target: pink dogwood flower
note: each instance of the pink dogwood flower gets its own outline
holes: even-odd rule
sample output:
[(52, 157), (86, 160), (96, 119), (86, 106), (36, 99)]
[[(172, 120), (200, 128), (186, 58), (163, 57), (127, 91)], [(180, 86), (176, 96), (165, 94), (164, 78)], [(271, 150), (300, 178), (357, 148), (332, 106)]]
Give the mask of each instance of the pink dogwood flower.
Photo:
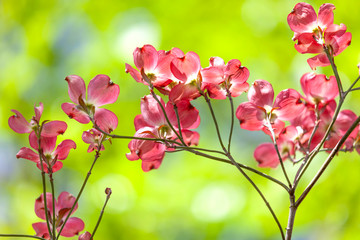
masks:
[(186, 100), (190, 101), (195, 99), (200, 96), (200, 68), (201, 70), (200, 60), (199, 56), (194, 52), (190, 51), (185, 54), (179, 49), (172, 49), (172, 53), (176, 56), (170, 63), (170, 69), (172, 73), (177, 80), (178, 83), (170, 90), (169, 96), (169, 100), (174, 104), (175, 104), (182, 100)]
[[(53, 173), (61, 169), (63, 165), (59, 160), (63, 160), (67, 158), (69, 153), (71, 149), (76, 149), (76, 145), (74, 141), (69, 139), (62, 141), (56, 148), (56, 143), (57, 137), (45, 137), (41, 136), (40, 142), (42, 151), (40, 155), (41, 155), (43, 162), (43, 168), (46, 173)], [(21, 148), (19, 152), (17, 153), (16, 157), (26, 159), (36, 163), (37, 167), (41, 170), (41, 163), (38, 151), (39, 151), (38, 139), (35, 132), (31, 132), (29, 136), (29, 141), (30, 145), (35, 151), (29, 148), (25, 147)]]
[(79, 76), (75, 75), (71, 75), (64, 78), (68, 83), (68, 91), (70, 98), (74, 103), (63, 103), (61, 107), (66, 114), (80, 123), (89, 123), (91, 119), (94, 119), (95, 123), (103, 130), (107, 132), (111, 132), (118, 126), (118, 120), (115, 114), (107, 109), (99, 108), (104, 105), (114, 103), (118, 97), (120, 89), (118, 85), (113, 83), (107, 75), (97, 75), (89, 82), (87, 94), (87, 100), (86, 97), (86, 89), (84, 80)]
[(93, 128), (93, 129), (86, 131), (83, 132), (82, 136), (82, 140), (86, 143), (90, 144), (88, 148), (87, 152), (91, 152), (98, 149), (100, 143), (101, 143), (101, 147), (100, 146), (100, 151), (102, 151), (105, 149), (102, 143), (102, 139), (104, 138), (104, 134), (97, 130)]
[(301, 100), (301, 96), (295, 89), (287, 89), (280, 92), (277, 96), (273, 104), (274, 92), (271, 84), (264, 80), (256, 80), (250, 88), (248, 92), (248, 102), (244, 102), (239, 105), (236, 111), (236, 117), (239, 119), (241, 128), (253, 131), (262, 130), (269, 135), (269, 128), (273, 129), (276, 135), (284, 128), (285, 124), (283, 121), (288, 121), (293, 119), (304, 110), (304, 105)]
[[(135, 69), (128, 64), (126, 64), (126, 73), (130, 73), (131, 76), (138, 82), (140, 82), (149, 86), (148, 79), (155, 88), (161, 88), (165, 87), (173, 81), (172, 79), (174, 78), (170, 70), (170, 63), (175, 56), (168, 52), (162, 50), (158, 51), (151, 45), (147, 44), (140, 48), (136, 48), (133, 53), (134, 61), (135, 65), (139, 71)], [(147, 79), (142, 76), (141, 72), (146, 75)]]
[[(40, 119), (44, 108), (42, 103), (40, 102), (38, 107), (34, 106), (35, 116), (32, 117), (30, 121), (27, 121), (20, 112), (16, 110), (12, 110), (15, 114), (8, 119), (8, 124), (12, 130), (18, 133), (29, 133), (33, 131), (39, 131), (39, 129), (41, 124)], [(62, 121), (50, 121), (44, 123), (41, 129), (41, 135), (47, 137), (53, 137), (64, 133), (67, 128), (67, 124)]]
[[(162, 110), (157, 101), (153, 97), (152, 95), (147, 95), (141, 99), (141, 114), (135, 117), (134, 122), (136, 132), (134, 137), (139, 138), (149, 138), (169, 140), (178, 140), (176, 135), (172, 130), (168, 123)], [(193, 144), (198, 144), (199, 134), (190, 130), (197, 127), (200, 122), (199, 114), (198, 110), (191, 105), (189, 101), (183, 100), (176, 105), (178, 110), (181, 132), (180, 132), (176, 115), (173, 104), (169, 102), (165, 105), (164, 101), (158, 96), (156, 96), (160, 101), (170, 122), (173, 127), (179, 134), (181, 133), (185, 143), (192, 145)], [(129, 144), (130, 153), (126, 154), (126, 157), (130, 160), (135, 160), (142, 159), (142, 171), (148, 171), (152, 169), (157, 169), (160, 165), (164, 157), (166, 150), (171, 150), (171, 146), (164, 144), (164, 142), (138, 139), (132, 139)]]
[(207, 89), (210, 97), (216, 99), (225, 99), (229, 92), (232, 97), (237, 97), (242, 93), (248, 90), (249, 85), (246, 81), (248, 80), (249, 76), (249, 72), (247, 68), (242, 66), (240, 61), (236, 59), (231, 59), (225, 66), (224, 60), (219, 57), (211, 57), (210, 60), (210, 66), (201, 70), (202, 84), (202, 90)]
[[(302, 133), (299, 129), (293, 126), (288, 126), (282, 130), (276, 142), (278, 146), (279, 151), (282, 161), (284, 161), (289, 158), (292, 159), (295, 157), (295, 153), (296, 147), (298, 142), (301, 137)], [(256, 148), (254, 152), (254, 156), (255, 160), (259, 163), (258, 167), (265, 167), (276, 168), (280, 162), (279, 157), (276, 151), (275, 147), (273, 143), (262, 143)]]
[[(58, 232), (62, 226), (76, 199), (74, 196), (67, 192), (62, 192), (58, 197), (58, 199), (54, 201), (55, 205), (55, 227)], [(50, 222), (50, 230), (52, 230), (53, 224), (53, 207), (52, 203), (53, 197), (51, 193), (46, 193), (47, 207), (47, 211), (45, 210), (44, 199), (43, 193), (35, 202), (35, 212), (38, 217), (46, 221), (46, 213)], [(66, 237), (72, 237), (79, 234), (83, 230), (85, 226), (84, 222), (80, 218), (74, 217), (70, 217), (65, 224), (62, 231), (60, 235)], [(50, 237), (47, 226), (47, 222), (37, 222), (31, 225), (36, 232), (36, 236), (45, 238), (46, 239), (50, 239)], [(72, 214), (75, 212), (78, 207), (78, 204), (76, 204)]]
[(339, 93), (336, 79), (333, 75), (328, 78), (324, 74), (306, 73), (301, 77), (300, 81), (302, 89), (306, 97), (305, 100), (312, 104), (325, 104), (330, 101), (335, 99)]
[(333, 11), (336, 7), (332, 4), (323, 4), (320, 8), (318, 18), (315, 11), (311, 5), (306, 3), (297, 3), (294, 8), (287, 18), (289, 26), (294, 32), (294, 41), (299, 41), (295, 45), (296, 50), (301, 53), (320, 53), (314, 57), (307, 60), (309, 66), (313, 69), (319, 66), (327, 66), (331, 64), (326, 53), (324, 49), (328, 49), (331, 57), (337, 56), (350, 45), (352, 36), (350, 32), (346, 32), (346, 26), (343, 24), (337, 25), (333, 24), (333, 17), (334, 19)]

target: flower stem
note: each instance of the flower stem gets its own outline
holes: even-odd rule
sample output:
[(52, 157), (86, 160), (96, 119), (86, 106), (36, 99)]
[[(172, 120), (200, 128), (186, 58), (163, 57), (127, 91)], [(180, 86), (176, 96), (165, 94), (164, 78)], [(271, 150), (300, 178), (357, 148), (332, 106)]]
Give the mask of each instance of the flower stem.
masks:
[(344, 135), (337, 144), (319, 170), (313, 179), (301, 195), (296, 202), (296, 207), (298, 207), (305, 198), (310, 191), (321, 176), (340, 149), (345, 142), (348, 137), (352, 132), (358, 125), (360, 121), (360, 116), (358, 116), (358, 117)]
[(110, 199), (110, 194), (111, 196), (112, 192), (110, 188), (106, 188), (105, 193), (107, 194), (105, 202), (99, 216), (98, 220), (94, 229), (91, 235), (91, 236), (90, 240), (92, 240), (102, 219), (102, 217), (104, 213), (105, 208), (109, 199)]
[(40, 237), (31, 235), (19, 234), (0, 234), (0, 237), (16, 237), (27, 238), (31, 238), (45, 240), (47, 239)]
[(103, 139), (104, 141), (104, 136), (103, 136), (100, 141), (98, 145), (94, 159), (92, 164), (81, 187), (73, 205), (72, 206), (63, 223), (60, 229), (56, 238), (56, 240), (58, 240), (63, 229), (66, 223), (73, 211), (75, 207), (81, 196), (84, 189), (91, 174), (93, 168), (97, 160), (100, 156), (100, 152)]

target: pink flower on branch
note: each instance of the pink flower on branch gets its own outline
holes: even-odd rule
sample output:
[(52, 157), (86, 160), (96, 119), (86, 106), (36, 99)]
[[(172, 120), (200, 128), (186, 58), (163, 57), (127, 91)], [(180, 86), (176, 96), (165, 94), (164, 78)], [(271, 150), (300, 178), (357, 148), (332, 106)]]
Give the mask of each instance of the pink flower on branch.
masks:
[[(145, 45), (140, 48), (136, 48), (133, 53), (134, 60), (135, 66), (140, 70), (138, 71), (133, 68), (128, 64), (126, 64), (126, 72), (130, 74), (136, 81), (148, 85), (147, 79), (149, 80), (153, 86), (157, 88), (161, 88), (165, 87), (173, 81), (172, 79), (174, 78), (170, 70), (170, 63), (175, 56), (169, 52), (166, 52), (162, 50), (158, 51), (151, 45)], [(141, 70), (147, 77), (145, 80), (141, 74)]]
[(240, 126), (244, 129), (253, 131), (262, 130), (269, 135), (269, 128), (273, 129), (276, 135), (278, 135), (286, 124), (282, 121), (288, 121), (293, 119), (304, 110), (304, 105), (301, 100), (301, 96), (295, 89), (287, 89), (280, 92), (273, 103), (274, 95), (273, 89), (271, 84), (264, 80), (256, 80), (250, 88), (248, 94), (249, 101), (240, 104), (236, 111), (236, 116), (240, 122)]
[[(40, 154), (42, 156), (43, 164), (43, 168), (46, 173), (52, 173), (57, 171), (61, 169), (63, 165), (62, 163), (57, 160), (63, 160), (67, 158), (69, 153), (71, 149), (76, 149), (76, 145), (74, 141), (69, 139), (62, 141), (56, 148), (56, 143), (57, 137), (44, 137), (42, 136), (40, 141), (41, 145), (40, 149), (42, 150)], [(36, 163), (38, 168), (41, 170), (41, 163), (38, 151), (39, 149), (38, 143), (38, 139), (33, 131), (29, 136), (30, 145), (35, 151), (29, 148), (25, 147), (21, 148), (19, 152), (17, 153), (16, 157), (26, 159), (32, 161)]]
[[(35, 116), (32, 117), (30, 121), (27, 121), (20, 112), (16, 110), (12, 110), (15, 114), (8, 119), (8, 124), (12, 130), (18, 133), (29, 133), (33, 131), (40, 131), (41, 124), (40, 120), (43, 110), (43, 104), (40, 102), (38, 107), (34, 106)], [(47, 137), (54, 137), (64, 133), (67, 128), (67, 124), (62, 121), (53, 121), (47, 122), (45, 121), (41, 128), (41, 135)]]
[(329, 51), (330, 56), (333, 57), (338, 55), (350, 45), (352, 36), (350, 32), (346, 32), (346, 26), (343, 24), (337, 25), (333, 24), (333, 17), (334, 19), (333, 11), (336, 7), (332, 4), (323, 4), (320, 8), (318, 18), (315, 11), (311, 5), (306, 3), (297, 3), (294, 8), (287, 18), (289, 26), (294, 32), (294, 41), (299, 41), (295, 45), (296, 50), (301, 53), (320, 53), (312, 58), (308, 58), (308, 63), (312, 69), (314, 69), (319, 66), (326, 66), (331, 65), (325, 50)]
[(242, 93), (248, 90), (249, 85), (246, 81), (248, 80), (249, 76), (249, 72), (247, 68), (241, 65), (240, 61), (236, 59), (232, 59), (225, 65), (224, 61), (219, 57), (211, 57), (210, 60), (210, 66), (201, 70), (202, 82), (202, 90), (207, 89), (210, 97), (216, 99), (225, 99), (229, 92), (232, 97), (237, 97)]
[(68, 83), (69, 88), (68, 91), (70, 98), (74, 103), (63, 103), (61, 107), (66, 114), (80, 123), (89, 123), (91, 119), (103, 130), (110, 133), (117, 127), (118, 121), (117, 116), (112, 112), (106, 109), (98, 108), (104, 105), (113, 103), (117, 100), (120, 90), (119, 86), (113, 83), (107, 75), (97, 75), (89, 82), (87, 94), (87, 100), (86, 97), (86, 89), (84, 80), (79, 76), (75, 75), (71, 75), (64, 78)]
[[(59, 195), (57, 200), (54, 200), (55, 206), (55, 216), (53, 214), (53, 197), (51, 193), (46, 193), (47, 211), (45, 210), (44, 199), (43, 193), (35, 202), (35, 212), (38, 217), (46, 221), (46, 213), (50, 222), (51, 231), (54, 223), (57, 231), (65, 224), (65, 225), (60, 235), (66, 237), (72, 237), (79, 234), (83, 230), (85, 226), (84, 222), (80, 218), (74, 217), (70, 217), (64, 224), (64, 220), (75, 202), (76, 198), (67, 192), (63, 192)], [(32, 226), (36, 233), (36, 236), (43, 237), (43, 238), (50, 239), (48, 230), (46, 222), (39, 222), (32, 224)], [(72, 213), (76, 211), (78, 204), (76, 204), (74, 209)], [(54, 216), (55, 218), (55, 222), (53, 222)]]
[[(176, 133), (172, 130), (167, 121), (163, 111), (158, 102), (154, 99), (152, 95), (147, 95), (141, 99), (141, 115), (136, 115), (134, 122), (136, 132), (134, 137), (141, 138), (158, 139), (178, 141)], [(190, 130), (195, 128), (200, 124), (199, 111), (191, 105), (189, 101), (183, 100), (176, 105), (178, 113), (180, 125), (179, 129), (176, 113), (173, 104), (169, 102), (165, 105), (164, 101), (158, 96), (156, 96), (164, 109), (166, 115), (174, 129), (178, 134), (182, 136), (185, 143), (191, 145), (197, 145), (199, 137), (197, 133)], [(126, 154), (126, 157), (130, 160), (142, 159), (142, 168), (144, 171), (148, 171), (152, 169), (157, 169), (160, 165), (164, 157), (166, 150), (172, 150), (171, 146), (166, 141), (162, 141), (137, 139), (133, 139), (129, 144), (130, 153)]]
[(312, 104), (325, 104), (334, 99), (338, 96), (339, 92), (337, 82), (335, 77), (331, 75), (328, 79), (325, 74), (306, 73), (301, 77), (300, 81), (302, 89), (306, 97), (305, 100)]

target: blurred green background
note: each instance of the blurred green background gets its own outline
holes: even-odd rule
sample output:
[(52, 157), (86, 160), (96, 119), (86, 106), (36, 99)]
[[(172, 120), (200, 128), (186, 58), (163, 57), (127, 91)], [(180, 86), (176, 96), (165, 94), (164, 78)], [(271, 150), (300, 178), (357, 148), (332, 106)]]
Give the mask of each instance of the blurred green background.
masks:
[[(67, 121), (69, 130), (57, 142), (69, 138), (76, 140), (77, 147), (64, 162), (64, 168), (55, 174), (56, 192), (67, 191), (76, 195), (93, 159), (93, 154), (86, 153), (87, 145), (81, 141), (82, 131), (89, 129), (92, 125), (82, 125), (69, 119), (61, 110), (61, 103), (69, 101), (65, 76), (75, 74), (82, 76), (87, 83), (97, 74), (107, 74), (120, 86), (121, 92), (118, 101), (109, 108), (119, 116), (119, 126), (115, 134), (134, 135), (133, 119), (140, 111), (140, 98), (147, 94), (147, 87), (137, 83), (124, 71), (126, 62), (133, 65), (132, 53), (135, 47), (148, 43), (152, 44), (158, 49), (169, 50), (173, 47), (198, 53), (203, 67), (207, 67), (210, 56), (221, 56), (226, 62), (237, 57), (250, 71), (249, 84), (259, 78), (269, 80), (273, 85), (276, 93), (286, 88), (294, 88), (301, 91), (299, 81), (302, 74), (311, 70), (305, 60), (313, 55), (302, 55), (296, 52), (291, 39), (293, 34), (287, 25), (286, 18), (296, 2), (287, 0), (198, 1), (194, 0), (171, 1), (61, 0), (54, 1), (36, 0), (0, 0), (0, 219), (0, 233), (19, 233), (34, 234), (31, 224), (40, 220), (34, 213), (34, 201), (42, 193), (40, 172), (32, 162), (14, 157), (21, 146), (28, 146), (27, 136), (13, 133), (6, 122), (12, 114), (11, 109), (17, 109), (29, 120), (33, 114), (33, 105), (43, 101), (45, 107), (42, 119)], [(215, 239), (219, 240), (240, 239), (280, 239), (277, 227), (263, 202), (251, 186), (232, 166), (187, 154), (167, 154), (160, 169), (143, 174), (140, 161), (130, 162), (126, 158), (128, 140), (114, 140), (112, 145), (106, 143), (106, 149), (97, 163), (74, 216), (81, 217), (85, 222), (87, 231), (92, 232), (105, 199), (104, 188), (111, 187), (113, 192), (101, 224), (96, 235), (96, 239), (117, 239), (160, 240)], [(360, 179), (360, 159), (357, 153), (345, 153), (338, 157), (298, 210), (295, 222), (294, 239), (314, 240), (357, 239), (360, 228)], [(358, 12), (360, 1), (335, 0), (335, 24), (344, 23), (353, 35), (353, 43), (336, 60), (345, 88), (358, 76), (357, 64), (360, 60), (360, 33)], [(257, 168), (252, 155), (256, 145), (269, 140), (263, 133), (242, 131), (236, 122), (232, 152), (241, 163)], [(251, 174), (274, 208), (284, 228), (287, 222), (288, 198), (283, 189)], [(200, 146), (219, 149), (214, 129), (204, 102), (199, 99), (194, 104), (200, 109), (202, 120), (200, 128)], [(220, 120), (224, 136), (228, 134), (229, 120), (229, 102), (217, 101), (213, 103)], [(325, 158), (325, 153), (316, 160), (300, 186), (300, 190), (306, 186)], [(349, 97), (345, 107), (359, 113), (359, 93), (353, 92)], [(283, 180), (281, 169), (263, 170)], [(296, 168), (286, 161), (286, 166), (292, 176)], [(317, 11), (322, 2), (309, 1)], [(245, 94), (235, 101), (237, 105), (247, 99)], [(331, 73), (330, 68), (319, 68), (317, 72)]]

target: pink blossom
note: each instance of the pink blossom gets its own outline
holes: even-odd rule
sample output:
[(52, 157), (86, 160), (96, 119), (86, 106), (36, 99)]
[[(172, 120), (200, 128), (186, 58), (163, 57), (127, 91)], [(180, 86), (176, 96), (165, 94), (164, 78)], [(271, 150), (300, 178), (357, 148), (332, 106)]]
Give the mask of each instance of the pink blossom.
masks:
[[(282, 161), (284, 161), (288, 158), (294, 157), (295, 153), (295, 147), (298, 140), (301, 134), (294, 126), (289, 126), (284, 128), (277, 139), (277, 143), (279, 151)], [(254, 156), (255, 160), (259, 163), (259, 167), (269, 167), (273, 168), (277, 167), (280, 162), (275, 147), (273, 143), (262, 143), (256, 148), (254, 152)]]
[(336, 79), (334, 76), (330, 76), (330, 78), (327, 78), (326, 75), (322, 74), (309, 73), (305, 73), (300, 80), (301, 86), (306, 97), (307, 102), (313, 104), (317, 104), (321, 103), (324, 104), (334, 99), (339, 93)]
[(75, 75), (71, 75), (64, 78), (68, 83), (69, 88), (68, 91), (70, 98), (74, 103), (63, 103), (61, 107), (66, 114), (77, 121), (84, 124), (89, 123), (91, 118), (93, 118), (96, 124), (102, 129), (107, 132), (112, 132), (117, 127), (118, 121), (117, 116), (112, 112), (106, 109), (98, 108), (101, 106), (113, 103), (117, 100), (120, 89), (118, 85), (113, 83), (107, 75), (97, 75), (89, 82), (87, 94), (87, 99), (85, 98), (86, 94), (86, 89), (84, 80), (79, 76)]
[(350, 32), (346, 32), (346, 26), (343, 24), (337, 25), (333, 24), (333, 11), (335, 8), (333, 4), (323, 4), (320, 8), (318, 18), (312, 6), (306, 3), (297, 3), (293, 10), (288, 16), (287, 20), (290, 27), (294, 32), (294, 41), (298, 41), (295, 47), (298, 52), (302, 53), (320, 53), (314, 57), (308, 59), (308, 63), (312, 69), (314, 69), (319, 66), (327, 66), (331, 64), (325, 52), (325, 48), (329, 50), (331, 57), (337, 56), (350, 45), (352, 36)]
[[(58, 232), (63, 225), (65, 219), (70, 211), (71, 208), (75, 202), (76, 198), (67, 192), (63, 192), (59, 195), (57, 200), (54, 200), (55, 206), (55, 227)], [(53, 226), (53, 207), (52, 203), (53, 201), (53, 197), (51, 193), (46, 193), (47, 207), (47, 211), (45, 211), (44, 198), (43, 193), (35, 202), (35, 212), (38, 217), (46, 221), (46, 213), (50, 222), (51, 231)], [(79, 234), (84, 228), (84, 223), (81, 219), (74, 217), (70, 217), (66, 223), (60, 235), (66, 237), (72, 237)], [(32, 224), (37, 236), (45, 238), (50, 239), (48, 230), (46, 222), (38, 222), (33, 224)], [(77, 210), (78, 204), (76, 204), (72, 214)]]
[(163, 50), (158, 51), (151, 45), (147, 44), (140, 48), (136, 48), (133, 53), (134, 61), (135, 65), (139, 71), (138, 71), (133, 68), (128, 64), (126, 64), (126, 72), (128, 73), (138, 82), (144, 83), (145, 85), (149, 85), (146, 78), (145, 80), (141, 74), (141, 70), (151, 82), (153, 86), (157, 88), (161, 88), (165, 87), (173, 81), (172, 79), (174, 78), (170, 70), (170, 63), (175, 56), (169, 52), (161, 51)]
[[(12, 130), (18, 133), (29, 133), (33, 131), (38, 131), (41, 124), (40, 120), (43, 110), (43, 104), (40, 102), (38, 107), (34, 106), (35, 116), (32, 117), (30, 121), (27, 121), (20, 112), (16, 110), (12, 110), (15, 114), (8, 119), (8, 124)], [(45, 122), (42, 127), (41, 131), (41, 135), (47, 137), (53, 137), (64, 133), (67, 128), (67, 124), (62, 121), (51, 121), (49, 122)]]
[[(136, 138), (149, 138), (169, 140), (175, 140), (179, 141), (176, 134), (172, 131), (158, 102), (154, 99), (152, 95), (147, 95), (141, 99), (141, 115), (137, 115), (134, 120), (136, 132), (134, 136)], [(189, 130), (197, 127), (200, 122), (199, 114), (198, 110), (191, 105), (189, 101), (183, 100), (179, 101), (176, 105), (177, 107), (180, 125), (180, 128), (179, 128), (177, 119), (173, 104), (169, 102), (166, 105), (163, 100), (158, 96), (156, 96), (159, 100), (171, 124), (177, 133), (182, 135), (185, 143), (192, 145), (196, 145), (198, 143), (199, 137), (198, 133)], [(126, 157), (130, 160), (142, 159), (142, 168), (144, 171), (148, 171), (152, 169), (157, 169), (160, 165), (164, 157), (166, 150), (172, 150), (171, 146), (161, 141), (156, 141), (137, 139), (132, 139), (129, 144), (130, 153), (126, 154)], [(181, 133), (179, 130), (181, 127)]]
[(100, 142), (101, 144), (100, 151), (102, 151), (105, 149), (102, 143), (101, 142), (104, 137), (104, 135), (100, 132), (97, 130), (93, 128), (93, 129), (86, 131), (83, 132), (82, 136), (82, 140), (86, 143), (90, 144), (88, 148), (87, 152), (91, 152), (98, 149)]
[[(45, 137), (41, 136), (41, 146), (43, 159), (43, 168), (46, 173), (52, 173), (57, 171), (61, 169), (63, 165), (61, 161), (57, 161), (66, 159), (71, 149), (76, 149), (76, 145), (74, 141), (69, 139), (62, 141), (56, 148), (56, 141), (57, 137)], [(31, 131), (29, 138), (30, 145), (35, 151), (29, 148), (25, 147), (21, 148), (19, 152), (17, 153), (16, 157), (26, 159), (32, 161), (36, 163), (38, 168), (41, 170), (41, 163), (38, 152), (39, 151), (38, 140), (35, 133)]]
[(231, 95), (233, 97), (237, 97), (242, 93), (248, 90), (249, 85), (246, 81), (248, 80), (249, 76), (249, 72), (247, 68), (242, 66), (240, 61), (236, 59), (230, 60), (226, 66), (222, 59), (218, 57), (211, 57), (210, 60), (210, 66), (201, 70), (202, 82), (202, 90), (208, 89), (207, 90), (211, 98), (220, 99), (225, 99), (227, 96), (227, 90)]
[(301, 95), (295, 90), (291, 89), (287, 89), (280, 92), (273, 103), (274, 95), (273, 89), (271, 84), (264, 80), (256, 80), (250, 88), (248, 94), (249, 101), (240, 104), (236, 111), (236, 117), (239, 119), (241, 128), (253, 131), (258, 130), (262, 130), (268, 133), (270, 126), (277, 135), (285, 126), (284, 120), (288, 121), (293, 119), (304, 110), (304, 105), (301, 100)]

